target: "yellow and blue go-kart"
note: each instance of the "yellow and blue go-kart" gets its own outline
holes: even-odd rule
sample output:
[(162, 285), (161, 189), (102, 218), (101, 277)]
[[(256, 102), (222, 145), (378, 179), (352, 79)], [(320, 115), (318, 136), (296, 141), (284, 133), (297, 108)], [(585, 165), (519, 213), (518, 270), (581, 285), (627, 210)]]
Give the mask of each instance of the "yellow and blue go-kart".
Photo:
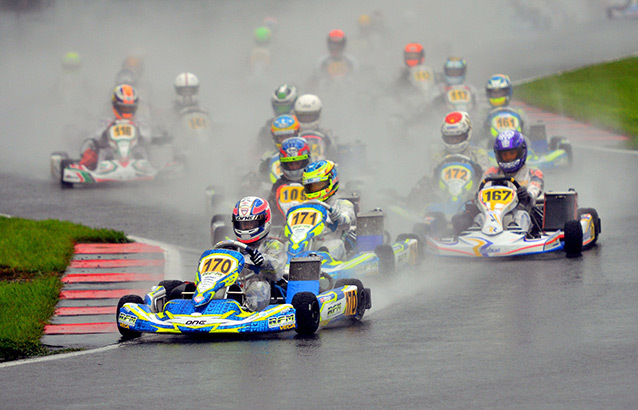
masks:
[(488, 177), (480, 183), (477, 199), (479, 209), (485, 216), (482, 226), (472, 226), (455, 237), (439, 238), (426, 232), (426, 245), (429, 252), (445, 256), (480, 257), (501, 257), (547, 253), (562, 250), (569, 256), (579, 256), (583, 249), (588, 249), (595, 245), (601, 232), (601, 223), (596, 210), (592, 208), (577, 208), (577, 193), (572, 190), (565, 192), (549, 192), (545, 194), (543, 202), (536, 205), (531, 214), (532, 229), (529, 233), (523, 231), (516, 225), (510, 225), (508, 219), (518, 204), (516, 189), (520, 187), (517, 181), (508, 177)]
[(358, 280), (352, 279), (329, 282), (329, 289), (321, 289), (320, 276), (320, 258), (315, 256), (293, 259), (290, 264), (290, 270), (287, 282), (272, 286), (270, 305), (262, 311), (252, 312), (243, 307), (245, 299), (242, 284), (251, 274), (241, 273), (245, 268), (258, 270), (254, 265), (246, 265), (241, 250), (250, 251), (246, 244), (234, 241), (226, 241), (218, 243), (215, 248), (204, 252), (199, 260), (195, 283), (172, 280), (162, 281), (149, 292), (144, 299), (137, 295), (122, 296), (117, 306), (116, 319), (118, 330), (126, 338), (138, 337), (143, 333), (224, 333), (229, 334), (279, 332), (294, 329), (299, 334), (312, 334), (321, 326), (338, 323), (345, 324), (361, 320), (366, 310), (371, 308), (371, 292)]
[(290, 208), (287, 213), (284, 232), (289, 260), (298, 257), (314, 254), (320, 256), (322, 261), (321, 271), (334, 279), (373, 277), (383, 275), (391, 275), (403, 267), (418, 264), (421, 256), (419, 251), (420, 243), (417, 235), (407, 234), (399, 235), (396, 242), (392, 245), (386, 244), (385, 233), (383, 226), (384, 213), (380, 210), (357, 214), (356, 243), (352, 243), (352, 251), (348, 259), (343, 261), (335, 259), (322, 243), (322, 233), (327, 233), (334, 230), (338, 227), (330, 221), (328, 214), (331, 208), (328, 204), (315, 200), (310, 200)]

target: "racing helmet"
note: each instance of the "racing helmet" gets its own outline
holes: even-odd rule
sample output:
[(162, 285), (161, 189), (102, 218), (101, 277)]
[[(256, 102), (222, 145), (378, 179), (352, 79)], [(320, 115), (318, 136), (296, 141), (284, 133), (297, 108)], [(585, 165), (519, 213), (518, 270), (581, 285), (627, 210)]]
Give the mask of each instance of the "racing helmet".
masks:
[(297, 99), (294, 106), (295, 113), (300, 123), (301, 130), (305, 130), (317, 128), (319, 125), (322, 108), (322, 103), (318, 96), (311, 94), (304, 94)]
[(297, 89), (295, 85), (289, 84), (283, 84), (275, 89), (271, 97), (271, 104), (275, 115), (289, 114), (293, 111), (294, 105), (297, 98)]
[(337, 192), (339, 184), (339, 179), (335, 163), (329, 160), (321, 160), (310, 164), (303, 170), (302, 181), (304, 188), (304, 193), (308, 199), (314, 199), (322, 201), (326, 201)]
[(468, 112), (458, 111), (447, 114), (441, 127), (442, 138), (447, 150), (452, 153), (457, 154), (463, 152), (469, 145), (472, 130), (470, 118)]
[(279, 150), (283, 141), (288, 138), (298, 136), (300, 127), (299, 121), (295, 115), (288, 114), (284, 114), (276, 117), (272, 122), (271, 127), (271, 134), (276, 145)]
[(495, 158), (502, 171), (506, 174), (513, 174), (520, 170), (525, 164), (527, 156), (527, 145), (526, 140), (521, 132), (514, 130), (506, 130), (506, 131), (499, 133), (495, 140), (494, 147)]
[(404, 60), (405, 64), (409, 67), (417, 66), (418, 65), (423, 64), (425, 56), (424, 48), (421, 44), (417, 43), (408, 43), (404, 48)]
[(136, 86), (137, 78), (136, 74), (132, 70), (128, 69), (122, 69), (116, 74), (115, 81), (115, 85), (121, 85), (128, 84), (126, 85)]
[(62, 62), (62, 69), (70, 71), (74, 71), (78, 70), (81, 66), (81, 60), (80, 55), (76, 52), (67, 52), (64, 56)]
[(197, 76), (189, 72), (184, 72), (177, 75), (174, 81), (174, 87), (177, 94), (182, 97), (186, 98), (190, 98), (198, 94), (199, 86), (200, 84)]
[(331, 56), (336, 57), (341, 56), (345, 49), (347, 40), (344, 31), (339, 29), (335, 29), (330, 32), (327, 38), (328, 49)]
[(297, 181), (301, 181), (304, 168), (310, 163), (311, 150), (307, 142), (302, 137), (293, 137), (285, 139), (282, 143), (279, 154), (279, 158), (281, 170), (284, 176), (290, 180)]
[(267, 201), (258, 197), (250, 196), (243, 198), (236, 203), (233, 210), (232, 219), (233, 229), (238, 241), (247, 244), (256, 242), (264, 238), (269, 234), (271, 226), (271, 212), (270, 207)]
[(358, 17), (357, 21), (360, 33), (367, 33), (371, 30), (372, 26), (372, 22), (371, 17), (369, 14), (362, 14)]
[(507, 105), (512, 97), (513, 89), (509, 76), (501, 74), (497, 74), (488, 79), (486, 86), (486, 92), (489, 103), (495, 107)]
[(254, 31), (254, 38), (256, 45), (263, 47), (267, 46), (270, 42), (272, 35), (271, 29), (265, 26), (259, 26)]
[(448, 57), (443, 67), (445, 82), (450, 85), (463, 84), (466, 78), (466, 72), (467, 64), (465, 59), (457, 57)]
[(143, 64), (142, 60), (139, 56), (131, 54), (126, 57), (122, 64), (122, 68), (131, 70), (139, 77), (143, 74)]
[(137, 93), (134, 87), (126, 84), (116, 86), (112, 96), (112, 105), (115, 116), (119, 119), (132, 119), (136, 112), (138, 105), (138, 98)]

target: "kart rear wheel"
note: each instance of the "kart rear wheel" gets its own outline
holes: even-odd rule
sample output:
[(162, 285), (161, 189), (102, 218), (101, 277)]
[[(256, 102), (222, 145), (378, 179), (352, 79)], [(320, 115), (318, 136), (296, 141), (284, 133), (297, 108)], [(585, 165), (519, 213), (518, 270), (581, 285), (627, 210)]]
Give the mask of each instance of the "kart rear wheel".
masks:
[(369, 300), (369, 295), (363, 285), (361, 281), (357, 279), (339, 279), (335, 284), (335, 288), (352, 285), (357, 286), (357, 301), (356, 316), (352, 319), (359, 322), (363, 317), (365, 313), (366, 308), (371, 305), (371, 300)]
[(315, 333), (318, 328), (320, 321), (320, 307), (316, 295), (311, 292), (300, 292), (295, 294), (291, 302), (292, 305), (295, 309), (295, 313), (296, 325), (295, 329), (298, 334), (305, 335), (310, 335)]
[(593, 247), (596, 243), (599, 236), (601, 232), (601, 221), (599, 217), (596, 209), (592, 208), (579, 208), (577, 212), (579, 216), (586, 214), (591, 214), (594, 224), (594, 240), (587, 245), (587, 249)]
[(144, 300), (138, 295), (125, 295), (118, 301), (116, 313), (116, 322), (118, 330), (124, 339), (129, 339), (136, 338), (141, 336), (141, 332), (134, 331), (127, 328), (121, 327), (118, 320), (121, 308), (124, 304), (128, 303), (143, 304)]
[(60, 163), (60, 184), (62, 189), (71, 189), (74, 187), (73, 183), (65, 182), (63, 179), (64, 173), (64, 169), (70, 165), (74, 163), (74, 161), (69, 159), (62, 159)]
[(581, 255), (583, 247), (583, 236), (582, 227), (580, 221), (574, 220), (570, 220), (565, 223), (564, 230), (564, 247), (567, 257), (573, 257)]
[(379, 270), (382, 276), (393, 276), (396, 272), (396, 267), (395, 262), (394, 251), (390, 245), (380, 245), (375, 248), (375, 253), (379, 259)]

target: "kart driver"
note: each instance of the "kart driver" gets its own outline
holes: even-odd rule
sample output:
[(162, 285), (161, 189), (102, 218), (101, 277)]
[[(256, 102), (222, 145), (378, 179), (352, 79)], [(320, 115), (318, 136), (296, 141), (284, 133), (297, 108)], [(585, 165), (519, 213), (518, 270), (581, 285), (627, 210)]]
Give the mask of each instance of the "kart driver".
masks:
[(177, 95), (177, 99), (173, 101), (173, 107), (175, 114), (179, 115), (182, 110), (193, 107), (199, 108), (198, 94), (200, 83), (196, 75), (189, 72), (184, 72), (179, 74), (178, 74), (174, 81), (174, 87)]
[[(105, 121), (106, 127), (99, 130), (96, 134), (96, 138), (91, 139), (85, 143), (86, 147), (83, 152), (79, 164), (83, 165), (92, 170), (96, 169), (100, 150), (109, 147), (108, 140), (108, 131), (115, 121), (122, 120), (128, 120), (133, 122), (138, 106), (138, 97), (136, 89), (130, 85), (124, 84), (116, 86), (112, 96), (112, 107), (115, 118)], [(134, 125), (137, 129), (137, 135), (140, 135), (140, 144), (135, 148), (139, 149), (136, 153), (137, 156), (146, 156), (143, 147), (148, 142), (148, 138), (139, 125)]]
[(260, 311), (264, 309), (270, 304), (271, 290), (271, 285), (282, 280), (287, 259), (285, 248), (282, 242), (273, 238), (268, 238), (271, 226), (271, 210), (268, 202), (262, 198), (250, 196), (243, 198), (235, 204), (232, 216), (233, 229), (238, 241), (250, 246), (248, 250), (241, 252), (250, 256), (250, 260), (246, 259), (246, 264), (238, 279), (242, 282), (245, 295), (244, 307), (251, 311)]
[(273, 216), (273, 222), (277, 225), (283, 225), (285, 222), (285, 216), (288, 209), (292, 206), (299, 204), (305, 200), (305, 195), (303, 194), (302, 177), (304, 168), (310, 163), (311, 151), (307, 142), (302, 137), (292, 137), (287, 139), (282, 142), (279, 154), (279, 158), (282, 175), (273, 185), (268, 199), (269, 203), (276, 204), (277, 210)]
[[(538, 197), (542, 194), (544, 186), (543, 173), (538, 169), (526, 166), (527, 150), (527, 143), (522, 133), (514, 130), (507, 130), (498, 135), (494, 144), (494, 151), (498, 166), (489, 168), (483, 175), (483, 179), (490, 177), (512, 177), (521, 185), (517, 190), (518, 205), (512, 212), (513, 221), (508, 224), (508, 229), (517, 230), (530, 234), (532, 226), (530, 215)], [(473, 221), (477, 226), (482, 226), (485, 218), (484, 214), (480, 213), (475, 204), (466, 206), (465, 212), (455, 215), (452, 219), (453, 226), (457, 234), (469, 227)]]
[(433, 174), (441, 162), (449, 155), (462, 155), (467, 157), (476, 164), (476, 179), (486, 170), (490, 167), (489, 157), (486, 151), (479, 147), (471, 146), (470, 142), (472, 134), (472, 125), (468, 113), (461, 111), (456, 111), (448, 114), (444, 119), (441, 129), (442, 138), (445, 147), (441, 150), (433, 155), (432, 160), (434, 167), (431, 172), (422, 178), (413, 189), (409, 195), (409, 203), (421, 204), (427, 201), (429, 196), (427, 191), (436, 185), (438, 176)]
[(513, 94), (513, 86), (509, 76), (501, 74), (496, 74), (489, 78), (486, 84), (486, 95), (491, 108), (487, 116), (484, 126), (487, 134), (489, 135), (491, 126), (492, 119), (497, 116), (501, 116), (504, 114), (508, 114), (518, 119), (519, 123), (517, 130), (525, 134), (527, 133), (527, 117), (523, 109), (511, 107), (509, 104)]
[(321, 246), (326, 248), (333, 258), (340, 260), (345, 259), (347, 249), (354, 249), (356, 238), (356, 217), (354, 204), (346, 199), (339, 199), (335, 197), (339, 184), (339, 180), (335, 163), (329, 160), (321, 160), (310, 164), (303, 170), (302, 181), (307, 200), (318, 200), (326, 203), (331, 206), (328, 225), (331, 232), (320, 236)]
[(273, 111), (274, 117), (268, 119), (259, 131), (257, 140), (260, 153), (270, 148), (270, 142), (272, 137), (271, 130), (272, 123), (277, 116), (287, 114), (294, 114), (294, 104), (298, 97), (296, 85), (290, 84), (282, 84), (276, 88), (271, 96), (271, 104)]

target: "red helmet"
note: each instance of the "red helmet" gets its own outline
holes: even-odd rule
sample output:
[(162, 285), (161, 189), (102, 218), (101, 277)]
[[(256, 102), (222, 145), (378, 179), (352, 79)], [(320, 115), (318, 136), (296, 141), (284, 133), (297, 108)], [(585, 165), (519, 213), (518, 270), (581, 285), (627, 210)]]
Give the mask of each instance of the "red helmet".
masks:
[(138, 98), (136, 90), (130, 85), (124, 84), (122, 85), (118, 85), (115, 89), (112, 96), (112, 105), (115, 116), (119, 119), (132, 119), (136, 112), (138, 104)]
[(408, 43), (404, 48), (404, 62), (408, 67), (412, 67), (423, 63), (425, 55), (425, 53), (422, 45), (418, 43)]
[(345, 48), (347, 39), (346, 38), (344, 31), (339, 29), (335, 29), (330, 32), (327, 39), (328, 47), (330, 54), (334, 56), (338, 56), (342, 54)]

